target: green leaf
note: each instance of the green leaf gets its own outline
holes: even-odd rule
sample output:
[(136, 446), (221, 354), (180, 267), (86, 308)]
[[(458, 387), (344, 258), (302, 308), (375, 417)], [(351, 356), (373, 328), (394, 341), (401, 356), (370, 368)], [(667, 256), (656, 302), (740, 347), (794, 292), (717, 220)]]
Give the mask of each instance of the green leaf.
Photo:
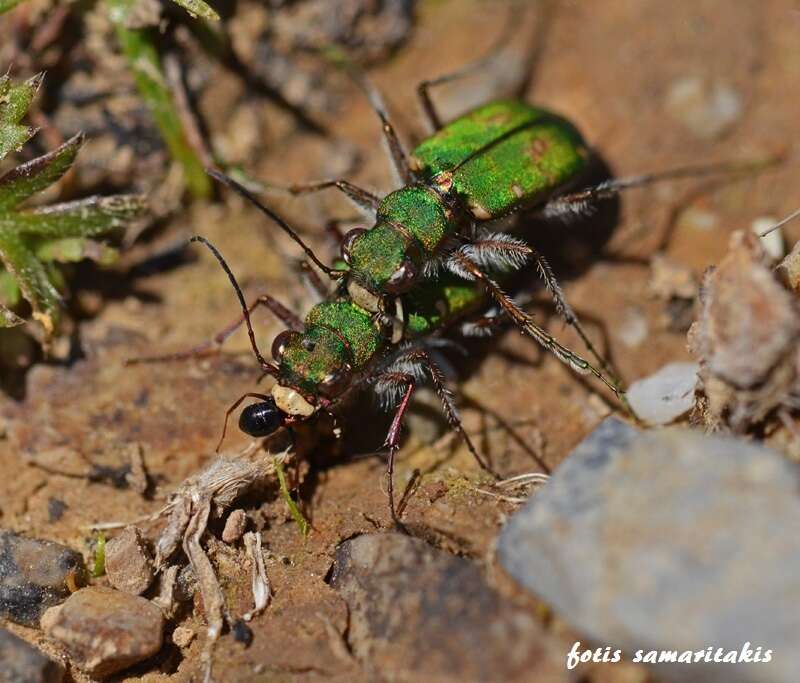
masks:
[(0, 303), (0, 328), (8, 328), (17, 326), (23, 324), (24, 320)]
[(23, 0), (0, 0), (0, 15), (12, 9)]
[(20, 236), (0, 226), (0, 259), (6, 269), (15, 279), (24, 298), (31, 304), (34, 318), (42, 324), (48, 337), (53, 334), (57, 324), (61, 297), (49, 279), (45, 267), (25, 244)]
[(220, 18), (217, 12), (213, 10), (210, 6), (201, 0), (172, 0), (177, 4), (186, 10), (193, 17), (200, 17), (207, 20), (218, 21)]
[(281, 495), (284, 499), (288, 507), (290, 513), (303, 536), (307, 536), (310, 530), (310, 526), (295, 502), (292, 498), (287, 485), (283, 464), (278, 458), (274, 457), (273, 462), (278, 478)]
[(107, 197), (95, 196), (80, 200), (19, 212), (9, 215), (0, 215), (0, 231), (12, 224), (18, 234), (41, 238), (60, 239), (74, 237), (83, 237), (88, 238), (101, 236), (123, 226), (132, 219), (142, 213), (146, 206), (144, 197), (140, 195), (118, 195)]
[(133, 0), (106, 0), (109, 10), (109, 16), (114, 24), (118, 40), (134, 75), (139, 93), (151, 112), (162, 137), (172, 156), (182, 167), (188, 188), (195, 197), (205, 198), (211, 196), (212, 186), (203, 164), (189, 143), (169, 88), (166, 83), (162, 70), (160, 57), (156, 46), (158, 35), (154, 30), (128, 28), (127, 20), (133, 5)]
[(0, 178), (0, 211), (10, 209), (15, 207), (28, 198), (45, 189), (60, 179), (71, 167), (84, 140), (83, 135), (79, 133), (64, 143), (54, 151), (34, 159), (11, 170)]
[(20, 302), (21, 296), (17, 283), (11, 274), (4, 270), (0, 269), (0, 304), (10, 307), (14, 307)]
[(34, 130), (19, 123), (26, 113), (38, 89), (42, 79), (41, 73), (20, 85), (13, 85), (10, 79), (7, 75), (0, 77), (0, 161), (11, 151), (17, 151), (33, 134)]
[(49, 262), (55, 261), (63, 263), (70, 262), (76, 262), (87, 259), (97, 262), (103, 265), (109, 265), (115, 262), (118, 256), (118, 250), (98, 241), (82, 238), (63, 238), (65, 239), (49, 240), (35, 246), (34, 253), (39, 260)]

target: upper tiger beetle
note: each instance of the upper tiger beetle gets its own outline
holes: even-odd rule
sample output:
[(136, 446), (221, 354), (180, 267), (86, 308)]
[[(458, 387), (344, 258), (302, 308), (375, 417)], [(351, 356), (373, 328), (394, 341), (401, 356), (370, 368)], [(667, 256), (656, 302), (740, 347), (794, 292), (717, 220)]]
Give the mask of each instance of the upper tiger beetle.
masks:
[[(465, 431), (443, 373), (429, 351), (429, 337), (455, 322), (463, 322), (462, 333), (483, 334), (507, 319), (574, 370), (593, 374), (624, 401), (624, 394), (609, 367), (595, 349), (566, 299), (546, 259), (516, 235), (491, 230), (492, 222), (522, 210), (564, 219), (589, 212), (599, 200), (613, 197), (622, 190), (662, 180), (757, 169), (765, 163), (689, 166), (658, 173), (615, 179), (580, 188), (593, 153), (575, 126), (562, 116), (517, 100), (490, 101), (444, 125), (429, 90), (480, 68), (485, 59), (457, 72), (418, 84), (417, 93), (433, 133), (407, 155), (375, 87), (354, 68), (349, 69), (378, 116), (401, 187), (382, 198), (343, 179), (293, 186), (288, 190), (299, 195), (335, 187), (374, 218), (372, 227), (352, 230), (341, 239), (341, 261), (326, 265), (279, 214), (258, 200), (248, 189), (218, 170), (209, 170), (210, 175), (245, 197), (289, 235), (320, 271), (337, 284), (302, 320), (267, 293), (248, 305), (234, 276), (219, 251), (203, 237), (191, 238), (206, 245), (225, 269), (243, 309), (241, 318), (206, 344), (156, 360), (190, 357), (221, 343), (244, 322), (260, 369), (277, 380), (268, 394), (247, 392), (228, 409), (225, 419), (247, 398), (258, 399), (241, 412), (238, 425), (246, 434), (260, 438), (331, 409), (354, 386), (368, 384), (395, 413), (383, 446), (388, 450), (388, 497), (392, 519), (399, 524), (394, 500), (393, 471), (403, 418), (416, 384), (429, 375), (447, 419), (482, 468), (497, 477)], [(579, 334), (596, 366), (558, 342), (503, 290), (497, 276), (534, 262), (562, 317)], [(272, 342), (272, 361), (261, 355), (249, 314), (262, 304), (288, 326)]]

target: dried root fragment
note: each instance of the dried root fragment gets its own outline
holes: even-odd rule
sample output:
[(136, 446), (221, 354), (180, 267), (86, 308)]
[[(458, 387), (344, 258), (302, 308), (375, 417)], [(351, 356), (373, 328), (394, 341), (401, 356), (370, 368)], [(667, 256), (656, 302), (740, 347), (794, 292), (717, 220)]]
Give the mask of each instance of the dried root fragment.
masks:
[(732, 235), (729, 252), (718, 265), (705, 274), (700, 294), (701, 310), (688, 335), (689, 350), (699, 363), (704, 395), (700, 408), (707, 426), (714, 428), (726, 427), (742, 433), (779, 407), (797, 405), (800, 393), (800, 304), (794, 294), (786, 289), (770, 266), (770, 260), (755, 235), (737, 231)]

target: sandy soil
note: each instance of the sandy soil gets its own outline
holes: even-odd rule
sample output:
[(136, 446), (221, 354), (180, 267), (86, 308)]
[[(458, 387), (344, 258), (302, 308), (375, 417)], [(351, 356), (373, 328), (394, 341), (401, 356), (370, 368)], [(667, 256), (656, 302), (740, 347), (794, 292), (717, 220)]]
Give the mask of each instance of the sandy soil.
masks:
[[(648, 374), (670, 360), (687, 360), (685, 333), (668, 329), (666, 303), (649, 292), (650, 259), (671, 226), (665, 254), (699, 275), (725, 252), (729, 234), (762, 216), (782, 216), (797, 207), (799, 118), (791, 94), (800, 74), (800, 13), (792, 0), (675, 2), (608, 0), (602, 3), (558, 2), (529, 99), (569, 115), (618, 176), (690, 163), (761, 158), (785, 151), (788, 161), (774, 170), (732, 184), (683, 180), (626, 194), (606, 245), (580, 248), (567, 225), (546, 226), (538, 237), (544, 248), (566, 238), (572, 266), (563, 284), (569, 300), (607, 347), (626, 383)], [(225, 409), (239, 395), (254, 388), (258, 375), (242, 333), (231, 340), (221, 357), (162, 366), (121, 366), (125, 357), (183, 348), (211, 336), (237, 315), (235, 298), (217, 264), (198, 248), (185, 263), (134, 279), (87, 270), (85, 288), (100, 294), (104, 303), (98, 315), (80, 326), (86, 356), (69, 366), (39, 365), (29, 373), (23, 401), (0, 397), (7, 437), (0, 444), (0, 525), (90, 551), (92, 522), (133, 519), (158, 509), (161, 498), (212, 457)], [(389, 524), (380, 457), (355, 457), (379, 446), (381, 433), (353, 434), (341, 446), (323, 438), (308, 449), (308, 465), (299, 468), (300, 496), (314, 531), (303, 539), (272, 486), (252, 494), (243, 503), (263, 530), (276, 601), (253, 625), (258, 646), (247, 650), (225, 637), (215, 655), (234, 680), (355, 681), (362, 675), (340, 656), (327, 622), (340, 634), (346, 629), (346, 608), (324, 579), (339, 541)], [(470, 345), (470, 361), (457, 363), (465, 423), (499, 470), (509, 475), (555, 465), (616, 405), (595, 383), (577, 377), (517, 334), (510, 331), (488, 344)], [(445, 438), (443, 425), (422, 405), (411, 421), (396, 477), (402, 488), (416, 470), (422, 474), (404, 512), (411, 532), (448, 551), (485, 561), (490, 579), (515, 600), (528, 601), (492, 569), (491, 544), (501, 522), (514, 508), (474, 491), (482, 476), (464, 448)], [(260, 107), (259, 148), (249, 172), (255, 177), (287, 182), (325, 177), (346, 171), (351, 147), (361, 160), (350, 179), (385, 192), (394, 186), (373, 116), (357, 90), (337, 80), (343, 93), (341, 109), (326, 120), (335, 140), (300, 131), (285, 113), (267, 105)], [(414, 95), (417, 79), (450, 70), (477, 56), (503, 28), (503, 4), (464, 0), (421, 2), (414, 35), (392, 60), (371, 72), (407, 141), (425, 134)], [(303, 312), (313, 300), (293, 269), (293, 246), (240, 201), (225, 193), (223, 202), (192, 205), (130, 254), (129, 263), (194, 232), (218, 244), (251, 297), (266, 290)], [(712, 138), (694, 133), (668, 103), (677, 81), (696, 77), (731, 88), (742, 109), (722, 135)], [(494, 95), (519, 64), (528, 35), (520, 35), (498, 68), (436, 95), (447, 115)], [(155, 487), (150, 497), (81, 478), (89, 463), (124, 466), (129, 443), (139, 443)], [(352, 215), (347, 203), (328, 195), (309, 199), (274, 200), (326, 254), (334, 248), (321, 229), (327, 217)], [(158, 660), (131, 672), (127, 680), (187, 680), (196, 669), (201, 638), (185, 653), (169, 645)], [(200, 102), (212, 131), (224, 130), (242, 86), (221, 76)], [(233, 612), (247, 610), (249, 580), (230, 551), (212, 545)], [(266, 349), (281, 325), (259, 312), (256, 327)], [(576, 348), (575, 336), (543, 307), (551, 331)], [(54, 522), (47, 513), (49, 500), (66, 502), (66, 513)], [(353, 407), (351, 421), (363, 425), (369, 402)], [(200, 609), (182, 616), (181, 623), (200, 629)], [(247, 440), (233, 430), (225, 448), (242, 447)], [(790, 245), (800, 237), (800, 225), (786, 230)], [(592, 230), (591, 220), (574, 233)]]

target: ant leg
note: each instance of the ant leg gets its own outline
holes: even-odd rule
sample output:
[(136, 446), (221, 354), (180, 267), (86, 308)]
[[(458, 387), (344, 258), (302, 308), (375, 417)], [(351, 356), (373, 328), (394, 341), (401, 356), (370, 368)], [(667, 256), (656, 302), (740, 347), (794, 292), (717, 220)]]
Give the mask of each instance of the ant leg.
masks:
[(456, 274), (469, 280), (477, 280), (484, 286), (495, 301), (518, 327), (520, 331), (534, 339), (559, 359), (579, 373), (584, 374), (591, 373), (608, 387), (627, 406), (623, 390), (613, 382), (606, 378), (602, 372), (571, 350), (564, 346), (537, 324), (532, 317), (518, 306), (500, 287), (495, 281), (486, 275), (476, 263), (471, 260), (468, 250), (471, 245), (465, 245), (451, 254), (446, 264), (449, 269)]
[[(205, 355), (210, 352), (219, 350), (222, 345), (245, 321), (245, 315), (243, 312), (238, 318), (210, 339), (186, 350), (161, 355), (138, 357), (125, 360), (125, 365), (178, 361)], [(301, 331), (305, 328), (299, 317), (270, 295), (260, 295), (246, 310), (249, 317), (258, 306), (265, 306), (292, 330)]]
[(538, 210), (545, 218), (558, 217), (566, 217), (585, 214), (591, 212), (594, 202), (614, 197), (624, 190), (645, 186), (659, 182), (692, 178), (697, 178), (720, 175), (742, 176), (755, 175), (783, 161), (783, 157), (779, 155), (767, 159), (745, 162), (729, 162), (714, 164), (685, 166), (654, 173), (649, 173), (608, 180), (582, 190), (554, 197)]
[(227, 410), (225, 416), (222, 433), (214, 452), (219, 452), (220, 449), (226, 434), (228, 421), (231, 413), (237, 409), (246, 398), (255, 398), (264, 401), (268, 400), (270, 398), (263, 394), (248, 392), (239, 397)]

